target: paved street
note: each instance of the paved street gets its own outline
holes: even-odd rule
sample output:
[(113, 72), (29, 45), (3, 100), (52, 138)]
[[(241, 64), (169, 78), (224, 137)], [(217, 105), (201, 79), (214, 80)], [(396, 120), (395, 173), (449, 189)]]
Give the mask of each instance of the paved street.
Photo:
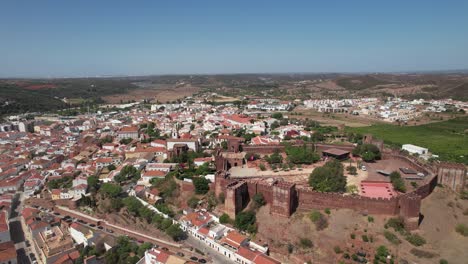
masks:
[(18, 263), (27, 264), (31, 263), (28, 255), (30, 251), (26, 246), (25, 240), (25, 236), (19, 216), (19, 211), (21, 210), (20, 203), (21, 198), (21, 194), (14, 197), (12, 204), (12, 212), (9, 221), (10, 234), (12, 240), (15, 244), (15, 248), (17, 249), (17, 253)]
[(204, 252), (207, 256), (208, 259), (208, 257), (212, 259), (213, 263), (217, 264), (228, 263), (234, 263), (234, 262), (225, 257), (215, 250), (211, 248), (204, 243), (196, 239), (189, 235), (185, 243)]

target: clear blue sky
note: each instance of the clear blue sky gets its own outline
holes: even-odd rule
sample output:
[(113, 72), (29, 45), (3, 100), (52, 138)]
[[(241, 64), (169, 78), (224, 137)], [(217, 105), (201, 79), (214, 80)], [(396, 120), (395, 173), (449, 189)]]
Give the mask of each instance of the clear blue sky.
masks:
[(192, 0), (129, 0), (125, 1), (83, 0), (29, 0), (1, 0), (0, 5), (0, 76), (39, 76), (43, 77), (74, 76), (203, 73), (289, 72), (398, 71), (468, 69), (468, 1), (421, 1), (417, 0), (367, 1), (353, 0), (331, 1), (290, 1), (218, 0), (214, 1)]

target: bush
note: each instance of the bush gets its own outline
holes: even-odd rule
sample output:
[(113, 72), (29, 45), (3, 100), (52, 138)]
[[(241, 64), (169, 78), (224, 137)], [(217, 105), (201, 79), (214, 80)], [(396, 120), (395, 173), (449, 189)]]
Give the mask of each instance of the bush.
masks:
[(425, 244), (426, 242), (426, 240), (424, 238), (417, 234), (409, 234), (405, 237), (408, 242), (415, 246), (421, 246)]
[(403, 192), (403, 193), (406, 192), (406, 187), (404, 181), (401, 177), (400, 173), (396, 171), (395, 171), (390, 174), (390, 179), (393, 186), (396, 191)]
[(343, 252), (339, 246), (335, 246), (334, 248), (334, 252), (337, 254), (341, 254)]
[(317, 230), (319, 231), (325, 229), (328, 225), (327, 218), (326, 220), (325, 216), (318, 211), (315, 210), (308, 216), (315, 225)]
[(369, 223), (373, 223), (374, 221), (374, 217), (370, 216), (369, 215), (367, 219)]
[(356, 235), (353, 233), (351, 233), (350, 236), (351, 239), (355, 239)]
[(456, 232), (457, 232), (462, 235), (466, 237), (467, 235), (468, 237), (468, 226), (467, 226), (464, 224), (458, 224), (456, 227)]
[(448, 261), (444, 259), (441, 259), (439, 262), (439, 264), (448, 264)]
[(381, 155), (380, 151), (377, 146), (376, 146), (372, 144), (362, 144), (364, 145), (359, 145), (352, 151), (353, 155), (361, 156), (363, 160), (368, 162), (380, 159)]
[(369, 239), (367, 235), (362, 235), (362, 238), (363, 242), (369, 242)]
[(391, 232), (387, 231), (384, 231), (384, 237), (390, 242), (395, 245), (397, 245), (401, 243), (401, 239), (400, 241), (397, 236)]
[(401, 233), (405, 231), (405, 227), (403, 219), (399, 218), (391, 218), (387, 221), (386, 226), (393, 228), (396, 231)]
[(300, 246), (303, 248), (309, 248), (313, 247), (313, 243), (310, 239), (306, 238), (301, 238), (300, 241)]
[(327, 208), (323, 211), (327, 214), (330, 215), (331, 213), (330, 209), (328, 208)]
[(346, 169), (348, 173), (348, 174), (353, 175), (357, 175), (357, 168), (354, 166), (347, 166)]
[(261, 164), (260, 162), (259, 167), (261, 171), (265, 171), (266, 169), (265, 165), (262, 163)]
[(262, 194), (261, 193), (257, 193), (253, 196), (253, 200), (255, 203), (256, 207), (260, 207), (266, 204), (265, 200)]
[(196, 208), (198, 206), (199, 200), (199, 199), (195, 197), (191, 197), (187, 202), (188, 206), (191, 208)]

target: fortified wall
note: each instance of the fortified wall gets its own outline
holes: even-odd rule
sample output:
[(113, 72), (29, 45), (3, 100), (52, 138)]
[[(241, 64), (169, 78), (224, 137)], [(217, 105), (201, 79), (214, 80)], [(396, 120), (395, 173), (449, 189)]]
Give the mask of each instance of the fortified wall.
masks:
[[(299, 187), (292, 183), (268, 177), (256, 178), (249, 177), (242, 179), (231, 179), (227, 170), (227, 165), (230, 161), (222, 155), (217, 155), (216, 160), (217, 172), (215, 176), (215, 191), (218, 196), (223, 192), (225, 196), (225, 207), (226, 213), (233, 217), (239, 212), (244, 209), (255, 194), (261, 193), (266, 201), (270, 206), (270, 214), (288, 217), (296, 211), (308, 211), (314, 209), (351, 209), (366, 214), (398, 216), (403, 219), (408, 230), (413, 230), (419, 228), (421, 200), (430, 194), (440, 180), (437, 175), (433, 173), (431, 168), (427, 168), (405, 157), (391, 152), (392, 158), (400, 158), (410, 162), (415, 169), (425, 172), (427, 181), (413, 192), (400, 195), (396, 197), (387, 199), (381, 198), (372, 198), (353, 195), (334, 193), (324, 193), (316, 191), (308, 187)], [(438, 169), (444, 173), (445, 182), (452, 178), (459, 179), (462, 175), (466, 175), (466, 169), (463, 164), (464, 172), (461, 167), (455, 167), (442, 164)]]

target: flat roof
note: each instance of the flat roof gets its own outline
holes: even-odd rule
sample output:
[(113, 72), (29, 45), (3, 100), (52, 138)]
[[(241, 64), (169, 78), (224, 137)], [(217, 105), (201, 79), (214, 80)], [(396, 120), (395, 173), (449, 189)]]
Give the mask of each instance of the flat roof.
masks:
[(395, 191), (393, 188), (392, 184), (388, 182), (366, 181), (362, 181), (360, 185), (361, 189), (361, 196), (373, 198), (391, 198), (395, 197), (397, 193)]
[(322, 153), (325, 153), (337, 156), (346, 155), (350, 153), (351, 152), (335, 148), (330, 148), (332, 149), (323, 150)]

